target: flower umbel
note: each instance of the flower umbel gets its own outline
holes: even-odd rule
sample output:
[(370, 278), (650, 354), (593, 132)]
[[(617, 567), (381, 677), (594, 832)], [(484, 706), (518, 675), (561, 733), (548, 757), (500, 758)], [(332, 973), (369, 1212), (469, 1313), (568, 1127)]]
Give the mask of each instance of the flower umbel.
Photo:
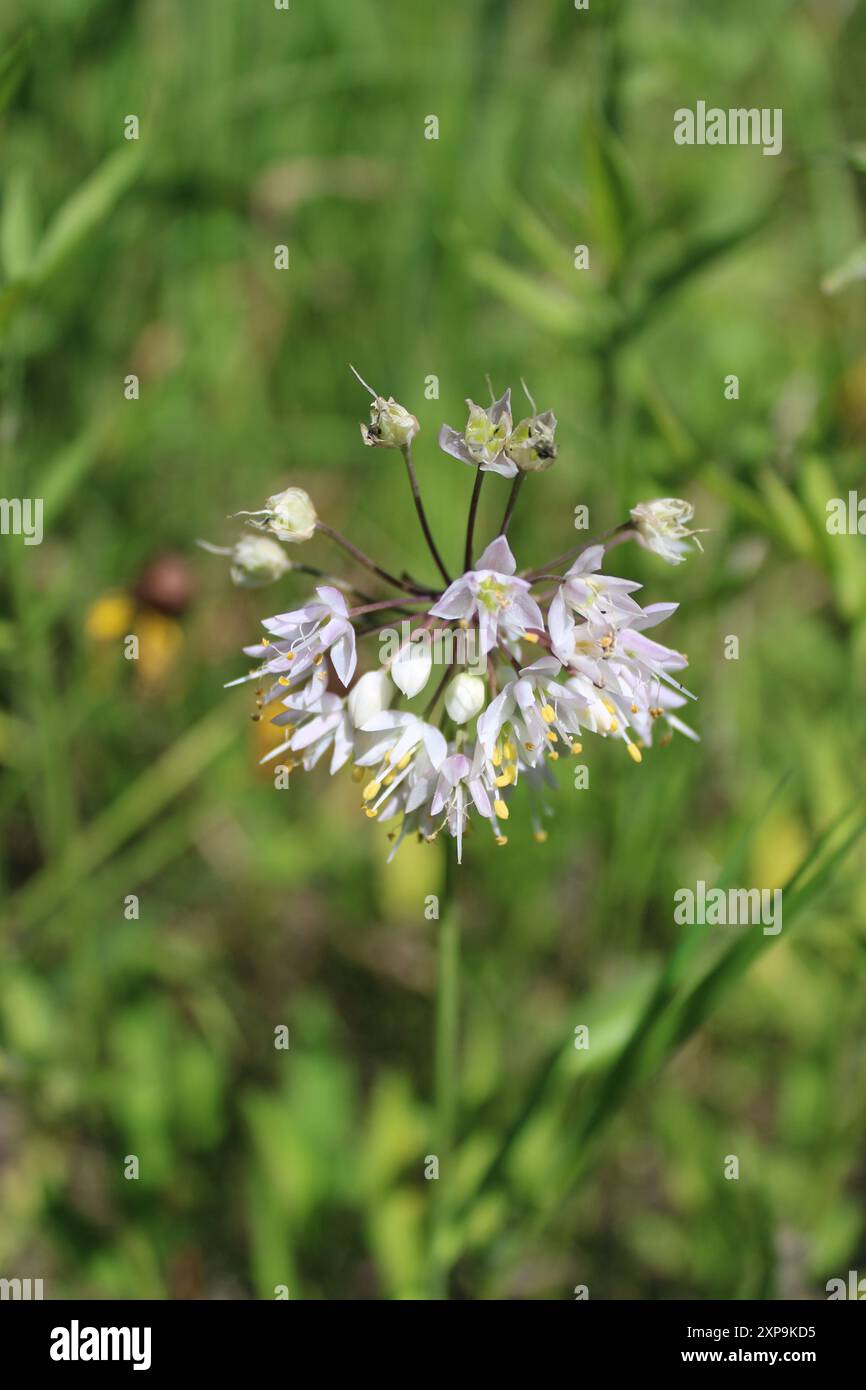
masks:
[[(645, 634), (676, 611), (677, 603), (639, 603), (639, 583), (602, 572), (610, 548), (630, 538), (674, 565), (683, 562), (693, 536), (691, 503), (671, 498), (637, 504), (606, 542), (588, 544), (564, 571), (562, 559), (520, 574), (506, 535), (523, 474), (546, 470), (557, 456), (555, 414), (536, 410), (513, 426), (510, 390), (484, 410), (471, 401), (463, 434), (443, 425), (438, 438), (442, 450), (477, 469), (466, 532), (464, 570), (452, 581), (430, 530), (410, 455), (419, 422), (402, 405), (367, 388), (373, 398), (370, 426), (361, 426), (364, 443), (402, 451), (424, 540), (442, 579), (431, 585), (389, 571), (319, 519), (305, 491), (292, 487), (271, 496), (262, 510), (244, 514), (262, 535), (244, 537), (232, 548), (204, 547), (230, 557), (233, 582), (256, 588), (294, 571), (322, 579), (306, 602), (262, 621), (267, 636), (245, 651), (257, 664), (232, 684), (256, 682), (256, 719), (264, 709), (285, 737), (262, 761), (282, 758), (281, 767), (311, 769), (327, 754), (332, 774), (352, 764), (366, 818), (394, 824), (391, 855), (408, 833), (432, 841), (444, 832), (455, 840), (458, 861), (472, 822), (486, 822), (497, 844), (506, 844), (510, 803), (522, 781), (526, 783), (535, 840), (543, 841), (556, 765), (564, 755), (580, 755), (587, 734), (621, 744), (633, 763), (640, 763), (658, 725), (696, 739), (677, 713), (694, 697), (678, 680), (687, 658)], [(293, 565), (276, 541), (307, 541), (315, 535), (336, 542), (367, 575), (363, 589), (309, 565)], [(514, 480), (500, 533), (471, 563), (481, 473), (494, 472)], [(386, 659), (376, 662), (371, 638), (402, 625), (403, 636)], [(396, 593), (366, 593), (371, 577)], [(358, 676), (359, 652), (371, 652)]]

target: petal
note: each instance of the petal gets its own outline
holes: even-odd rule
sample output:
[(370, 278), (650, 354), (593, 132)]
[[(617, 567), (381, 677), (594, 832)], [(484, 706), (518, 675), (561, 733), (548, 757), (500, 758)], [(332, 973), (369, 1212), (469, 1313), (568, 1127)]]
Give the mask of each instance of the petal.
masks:
[(465, 575), (452, 583), (434, 606), (428, 610), (430, 615), (453, 619), (468, 617), (473, 609), (474, 597)]
[(516, 562), (504, 535), (500, 535), (488, 545), (476, 563), (476, 571), (491, 570), (501, 575), (512, 576), (516, 570)]
[(451, 456), (473, 467), (477, 467), (476, 461), (472, 457), (467, 450), (463, 436), (451, 427), (444, 424), (439, 431), (438, 442), (441, 449)]
[(330, 650), (331, 659), (335, 670), (343, 686), (348, 687), (356, 666), (356, 655), (355, 634), (351, 624), (346, 623), (343, 634), (333, 645)]
[(496, 459), (480, 464), (481, 472), (494, 472), (508, 478), (514, 478), (518, 471), (518, 466), (510, 459), (503, 452), (498, 455)]
[(337, 616), (347, 619), (348, 613), (345, 597), (341, 591), (331, 586), (321, 586), (316, 589), (323, 602)]
[(596, 544), (589, 547), (580, 554), (567, 572), (568, 576), (578, 575), (595, 572), (600, 569), (605, 553), (603, 545)]

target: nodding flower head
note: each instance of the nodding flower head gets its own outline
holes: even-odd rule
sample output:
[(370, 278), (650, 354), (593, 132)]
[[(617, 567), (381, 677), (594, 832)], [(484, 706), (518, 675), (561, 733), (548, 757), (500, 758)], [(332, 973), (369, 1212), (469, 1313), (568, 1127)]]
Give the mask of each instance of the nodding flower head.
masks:
[(264, 508), (255, 512), (240, 512), (235, 515), (249, 517), (248, 524), (257, 529), (269, 532), (280, 540), (293, 543), (303, 542), (311, 539), (316, 530), (317, 516), (312, 500), (304, 490), (296, 487), (291, 487), (269, 497)]
[[(428, 842), (449, 834), (461, 859), (465, 832), (486, 822), (497, 846), (507, 844), (512, 799), (525, 793), (534, 840), (544, 842), (551, 790), (565, 755), (580, 756), (586, 736), (614, 745), (638, 765), (653, 742), (667, 743), (674, 733), (698, 737), (678, 715), (694, 696), (679, 680), (688, 660), (648, 632), (674, 615), (677, 603), (643, 602), (639, 583), (604, 572), (609, 547), (631, 538), (677, 565), (694, 539), (691, 504), (673, 497), (642, 503), (604, 541), (578, 547), (538, 567), (520, 569), (506, 537), (524, 473), (546, 470), (556, 456), (554, 413), (539, 413), (527, 390), (532, 414), (512, 425), (510, 391), (484, 409), (469, 400), (469, 417), (462, 435), (444, 425), (438, 437), (441, 448), (477, 470), (466, 520), (460, 521), (451, 551), (463, 557), (453, 580), (431, 533), (408, 446), (419, 428), (413, 415), (369, 389), (373, 399), (371, 425), (361, 429), (366, 444), (402, 449), (420, 527), (442, 581), (422, 583), (405, 570), (385, 567), (322, 521), (306, 493), (294, 487), (272, 496), (261, 511), (245, 514), (259, 533), (218, 552), (231, 558), (233, 582), (254, 588), (292, 571), (317, 576), (313, 596), (295, 595), (285, 610), (262, 620), (266, 636), (244, 649), (253, 666), (229, 685), (255, 682), (255, 720), (268, 717), (283, 739), (261, 759), (308, 771), (329, 758), (331, 774), (351, 765), (365, 818), (392, 826), (390, 856), (408, 835)], [(332, 577), (312, 565), (292, 564), (276, 541), (304, 541), (313, 535), (341, 546), (352, 558), (352, 579)], [(482, 474), (489, 471), (512, 479), (499, 534), (474, 547)], [(385, 630), (392, 655), (384, 659)]]
[(361, 436), (367, 446), (403, 449), (410, 445), (419, 432), (420, 426), (417, 418), (391, 397), (386, 399), (373, 390), (352, 367), (353, 373), (373, 398), (369, 424), (360, 423)]
[(220, 547), (201, 540), (197, 543), (201, 548), (211, 553), (231, 557), (230, 577), (235, 586), (252, 589), (264, 587), (276, 581), (293, 568), (292, 562), (277, 541), (265, 535), (247, 535), (241, 537), (233, 547)]
[[(689, 540), (699, 534), (688, 526), (694, 514), (693, 505), (683, 499), (671, 498), (661, 498), (636, 505), (630, 513), (640, 544), (657, 554), (670, 564), (679, 564), (684, 560), (689, 548)], [(697, 547), (701, 549), (700, 542), (695, 540)]]
[(236, 586), (250, 588), (264, 587), (280, 578), (292, 568), (292, 562), (277, 541), (265, 535), (249, 535), (241, 538), (233, 548), (230, 575), (232, 581)]

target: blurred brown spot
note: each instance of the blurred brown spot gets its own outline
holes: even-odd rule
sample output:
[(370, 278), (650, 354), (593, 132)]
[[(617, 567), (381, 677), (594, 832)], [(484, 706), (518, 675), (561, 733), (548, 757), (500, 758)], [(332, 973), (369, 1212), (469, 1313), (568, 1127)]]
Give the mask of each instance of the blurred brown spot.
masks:
[(180, 615), (188, 608), (195, 590), (193, 572), (187, 557), (181, 553), (165, 552), (148, 565), (135, 585), (133, 592), (138, 601), (170, 616)]

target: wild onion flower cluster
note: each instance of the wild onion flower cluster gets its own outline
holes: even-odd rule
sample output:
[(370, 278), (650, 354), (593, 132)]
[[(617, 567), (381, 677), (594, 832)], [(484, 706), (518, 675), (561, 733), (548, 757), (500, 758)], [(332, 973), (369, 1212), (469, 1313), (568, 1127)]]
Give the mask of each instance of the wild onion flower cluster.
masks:
[[(671, 497), (642, 503), (608, 536), (521, 572), (506, 538), (517, 498), (527, 475), (548, 469), (557, 457), (554, 412), (539, 413), (527, 390), (531, 413), (514, 423), (510, 391), (484, 408), (468, 400), (468, 419), (462, 432), (443, 424), (438, 445), (475, 471), (460, 574), (451, 575), (434, 540), (422, 502), (411, 452), (420, 423), (408, 410), (363, 384), (373, 397), (369, 422), (360, 426), (365, 445), (401, 452), (421, 528), (441, 581), (431, 586), (388, 571), (318, 517), (309, 495), (295, 486), (268, 498), (260, 511), (244, 513), (251, 531), (223, 554), (230, 556), (233, 582), (255, 588), (295, 571), (320, 580), (308, 601), (264, 620), (265, 637), (245, 650), (256, 664), (232, 685), (255, 682), (257, 719), (266, 711), (282, 738), (262, 761), (308, 770), (327, 757), (332, 775), (351, 765), (366, 818), (392, 823), (392, 855), (408, 833), (430, 842), (444, 831), (455, 839), (458, 861), (471, 820), (486, 822), (497, 844), (504, 845), (512, 798), (526, 788), (535, 837), (542, 841), (554, 766), (562, 756), (580, 756), (588, 733), (616, 742), (638, 764), (658, 723), (696, 739), (675, 712), (695, 697), (678, 681), (687, 658), (646, 634), (676, 611), (677, 603), (637, 603), (638, 583), (602, 572), (608, 550), (631, 538), (672, 565), (682, 562), (693, 538), (691, 504)], [(377, 580), (377, 593), (293, 560), (284, 547), (310, 541), (318, 534), (336, 544)], [(481, 485), (488, 471), (512, 480), (499, 533), (477, 554), (474, 536)]]

